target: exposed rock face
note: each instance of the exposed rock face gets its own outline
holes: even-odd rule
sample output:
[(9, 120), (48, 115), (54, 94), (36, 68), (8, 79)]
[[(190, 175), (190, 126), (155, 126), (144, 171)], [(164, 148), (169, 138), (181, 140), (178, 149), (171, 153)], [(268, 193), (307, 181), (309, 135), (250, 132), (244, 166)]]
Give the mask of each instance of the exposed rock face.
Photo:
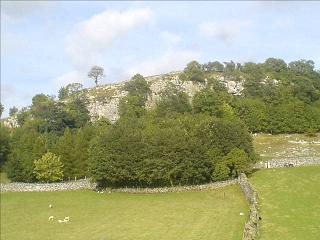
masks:
[[(119, 103), (122, 97), (126, 96), (128, 93), (123, 90), (124, 82), (119, 84), (107, 85), (94, 88), (88, 90), (88, 96), (89, 102), (88, 109), (92, 117), (104, 117), (108, 119), (112, 122), (114, 122), (119, 118), (119, 114), (118, 109)], [(195, 94), (200, 91), (206, 87), (207, 83), (197, 83), (189, 81), (181, 81), (179, 78), (179, 74), (182, 72), (171, 72), (167, 74), (151, 76), (145, 78), (150, 85), (151, 93), (146, 103), (146, 108), (150, 109), (156, 106), (157, 101), (159, 101), (161, 97), (161, 93), (170, 83), (185, 93), (189, 95), (191, 101)], [(217, 75), (217, 79), (223, 83), (227, 88), (230, 93), (236, 95), (240, 95), (243, 89), (243, 81), (239, 81), (227, 80), (221, 75)]]
[[(113, 123), (119, 119), (119, 114), (118, 107), (121, 99), (129, 93), (123, 90), (124, 82), (117, 84), (110, 84), (87, 89), (85, 94), (89, 102), (87, 106), (92, 118), (105, 117)], [(181, 72), (177, 71), (161, 75), (150, 76), (145, 78), (150, 85), (151, 93), (146, 103), (146, 108), (150, 109), (156, 106), (157, 101), (159, 101), (161, 97), (161, 93), (170, 83), (185, 93), (189, 96), (191, 101), (195, 94), (205, 88), (208, 82), (202, 83), (198, 83), (190, 81), (184, 81), (180, 80), (179, 76)], [(240, 95), (243, 89), (244, 78), (237, 82), (234, 79), (226, 78), (221, 74), (215, 74), (214, 77), (225, 85), (228, 90), (228, 92), (234, 95)], [(10, 117), (3, 121), (4, 126), (11, 127), (19, 127), (15, 117)]]
[(119, 117), (118, 107), (120, 102), (120, 99), (127, 95), (127, 92), (122, 90), (123, 85), (123, 84), (108, 85), (100, 87), (90, 89), (88, 92), (87, 97), (89, 101), (88, 107), (91, 117), (104, 117), (108, 119), (112, 122), (115, 122)]

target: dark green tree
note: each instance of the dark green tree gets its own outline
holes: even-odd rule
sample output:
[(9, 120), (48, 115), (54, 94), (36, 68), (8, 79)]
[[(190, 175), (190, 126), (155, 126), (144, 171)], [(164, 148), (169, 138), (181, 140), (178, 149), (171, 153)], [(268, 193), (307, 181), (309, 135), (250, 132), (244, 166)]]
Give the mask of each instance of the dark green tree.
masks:
[(191, 112), (192, 108), (189, 99), (188, 95), (184, 92), (178, 89), (178, 87), (172, 84), (169, 84), (165, 89), (165, 90), (161, 92), (161, 97), (157, 104), (156, 111), (157, 111), (159, 115), (164, 115), (178, 113), (180, 114), (183, 113)]

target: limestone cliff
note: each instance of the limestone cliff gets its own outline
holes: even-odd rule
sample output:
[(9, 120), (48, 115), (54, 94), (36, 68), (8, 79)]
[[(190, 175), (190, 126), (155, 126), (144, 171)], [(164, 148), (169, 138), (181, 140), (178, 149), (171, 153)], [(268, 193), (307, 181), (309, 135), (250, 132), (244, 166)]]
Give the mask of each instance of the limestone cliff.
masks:
[[(84, 89), (83, 92), (88, 100), (88, 109), (92, 118), (97, 117), (104, 117), (108, 119), (112, 122), (115, 122), (119, 117), (118, 107), (121, 99), (129, 93), (123, 89), (125, 82), (122, 82), (117, 84), (109, 84), (92, 88)], [(179, 77), (181, 72), (177, 71), (161, 75), (150, 76), (145, 78), (149, 84), (151, 92), (146, 103), (146, 108), (149, 109), (153, 108), (159, 100), (161, 96), (161, 92), (170, 84), (172, 84), (180, 90), (185, 92), (189, 96), (191, 101), (195, 94), (206, 87), (207, 81), (203, 83), (198, 83), (190, 81), (182, 81)], [(223, 83), (231, 94), (236, 95), (240, 95), (243, 89), (243, 84), (245, 80), (241, 79), (236, 81), (232, 78), (227, 78), (221, 73), (215, 73), (214, 78)], [(16, 117), (14, 116), (2, 120), (2, 125), (9, 127), (17, 127), (18, 125)]]
[[(86, 94), (89, 101), (88, 108), (91, 116), (104, 117), (108, 119), (112, 122), (115, 122), (119, 117), (118, 107), (121, 99), (128, 94), (123, 89), (125, 82), (121, 82), (123, 83), (108, 85), (100, 86), (93, 88), (87, 90)], [(188, 94), (191, 100), (195, 94), (201, 90), (205, 87), (207, 83), (197, 83), (189, 81), (181, 81), (179, 78), (180, 72), (171, 72), (167, 74), (144, 77), (149, 84), (151, 91), (151, 93), (146, 103), (146, 108), (149, 109), (154, 107), (160, 98), (160, 93), (166, 88), (168, 84), (172, 84), (181, 90)], [(227, 79), (221, 74), (217, 74), (215, 78), (224, 84), (227, 88), (230, 93), (236, 95), (240, 95), (243, 89), (243, 84), (244, 80), (238, 81)]]

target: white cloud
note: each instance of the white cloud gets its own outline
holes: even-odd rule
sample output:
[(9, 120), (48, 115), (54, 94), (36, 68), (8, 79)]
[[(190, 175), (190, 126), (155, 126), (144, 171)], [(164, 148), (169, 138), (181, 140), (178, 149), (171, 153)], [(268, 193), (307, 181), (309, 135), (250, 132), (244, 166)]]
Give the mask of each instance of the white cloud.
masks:
[[(66, 51), (73, 65), (74, 70), (66, 73), (54, 79), (53, 82), (56, 86), (64, 86), (70, 83), (76, 82), (84, 84), (89, 83), (89, 79), (87, 77), (87, 73), (92, 65), (101, 64), (102, 58), (108, 56), (107, 52), (115, 41), (121, 37), (125, 37), (128, 32), (153, 21), (153, 12), (149, 9), (143, 8), (141, 9), (133, 9), (121, 12), (119, 11), (111, 11), (107, 10), (95, 15), (84, 21), (78, 23), (70, 34), (66, 37)], [(110, 69), (105, 69), (107, 75)]]
[(219, 22), (205, 22), (199, 25), (199, 29), (201, 33), (208, 37), (217, 39), (225, 43), (226, 44), (230, 44), (234, 41), (236, 37), (240, 35), (241, 32), (251, 26), (251, 23), (247, 21), (237, 21), (231, 20), (233, 21)]
[(78, 83), (85, 84), (85, 83), (87, 79), (88, 78), (84, 78), (88, 75), (86, 73), (78, 71), (70, 71), (70, 72), (63, 74), (63, 75), (56, 78), (52, 81), (56, 84), (56, 87), (60, 87), (65, 86), (68, 84), (73, 83)]
[(164, 41), (169, 45), (172, 46), (170, 45), (175, 45), (183, 40), (182, 39), (178, 34), (177, 36), (177, 34), (166, 31), (164, 31), (160, 33), (160, 38)]
[(93, 16), (89, 19), (79, 23), (67, 38), (66, 50), (71, 59), (72, 62), (77, 69), (86, 68), (97, 63), (101, 57), (117, 38), (125, 36), (130, 30), (146, 24), (152, 21), (152, 13), (150, 9), (134, 9), (121, 12), (117, 11), (108, 11), (108, 10)]
[(145, 61), (133, 66), (127, 70), (128, 74), (128, 75), (132, 76), (137, 73), (139, 73), (145, 76), (155, 75), (158, 74), (165, 73), (176, 70), (181, 70), (185, 67), (187, 63), (193, 60), (199, 59), (200, 55), (200, 53), (199, 52), (191, 51), (167, 51), (166, 53), (161, 56), (157, 59), (153, 59)]

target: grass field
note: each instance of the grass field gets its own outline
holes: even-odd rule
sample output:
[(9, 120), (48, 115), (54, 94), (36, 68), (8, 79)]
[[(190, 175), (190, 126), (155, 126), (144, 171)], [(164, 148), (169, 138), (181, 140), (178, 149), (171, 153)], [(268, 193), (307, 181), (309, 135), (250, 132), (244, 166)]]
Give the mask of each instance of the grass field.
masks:
[(261, 235), (260, 240), (293, 240), (297, 239), (310, 240), (316, 240), (320, 239), (320, 166), (314, 166), (312, 167), (306, 167), (279, 169), (274, 169), (262, 170), (254, 173), (250, 180), (259, 194), (262, 218)]
[[(63, 239), (118, 240), (141, 239), (151, 240), (190, 239), (199, 240), (204, 239), (208, 240), (241, 239), (244, 224), (247, 219), (248, 206), (238, 185), (235, 185), (212, 191), (159, 194), (144, 194), (98, 193), (89, 191), (26, 193), (1, 193), (1, 239), (10, 240)], [(70, 216), (71, 220), (69, 223), (58, 223), (56, 219), (62, 219), (66, 216)], [(56, 217), (55, 222), (49, 222), (47, 218), (52, 215)], [(239, 216), (239, 212), (244, 212), (247, 216)], [(48, 207), (50, 203), (54, 204), (52, 210)]]
[(320, 137), (319, 133), (316, 137), (308, 137), (302, 134), (293, 134), (287, 135), (283, 134), (277, 135), (259, 134), (254, 137), (254, 146), (257, 153), (260, 154), (262, 160), (267, 160), (283, 158), (312, 157), (320, 157)]

